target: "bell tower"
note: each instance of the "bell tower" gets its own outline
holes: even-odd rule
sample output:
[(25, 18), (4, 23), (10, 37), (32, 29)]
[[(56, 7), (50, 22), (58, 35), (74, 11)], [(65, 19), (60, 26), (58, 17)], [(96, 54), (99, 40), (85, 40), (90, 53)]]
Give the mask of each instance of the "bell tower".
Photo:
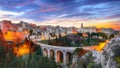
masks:
[(81, 28), (83, 28), (83, 23), (81, 23)]

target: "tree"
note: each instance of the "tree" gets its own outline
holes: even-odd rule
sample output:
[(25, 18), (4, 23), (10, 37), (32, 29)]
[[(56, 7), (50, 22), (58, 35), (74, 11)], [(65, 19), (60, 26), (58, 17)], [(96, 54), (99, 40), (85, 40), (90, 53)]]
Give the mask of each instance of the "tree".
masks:
[(87, 42), (90, 43), (91, 34), (88, 32), (87, 31), (88, 39), (87, 37)]
[(55, 39), (56, 41), (57, 43), (59, 41), (57, 37), (57, 35)]
[(97, 33), (93, 32), (91, 34), (92, 39), (94, 37), (92, 36), (97, 36)]
[(99, 37), (100, 35), (103, 39), (107, 39), (107, 35), (106, 34), (101, 32), (100, 34), (99, 32)]
[(33, 29), (30, 29), (29, 33), (30, 33), (29, 35), (30, 37), (33, 33)]
[(78, 34), (81, 38), (82, 37), (82, 33), (77, 33), (77, 36)]
[(89, 39), (91, 36), (91, 35), (88, 31), (87, 34)]
[[(31, 42), (30, 37), (33, 33), (33, 29), (30, 29), (29, 32), (29, 37), (28, 35), (29, 40), (30, 52), (30, 60), (31, 58)], [(29, 60), (29, 62), (30, 62), (30, 61)]]
[(76, 48), (73, 53), (75, 55), (78, 57), (81, 56), (82, 52), (83, 52), (83, 48), (82, 47), (80, 48)]
[(62, 41), (62, 37), (60, 32), (59, 35), (59, 40)]
[(99, 33), (96, 33), (97, 38), (98, 40), (99, 34)]
[(111, 34), (109, 37), (109, 39), (114, 38), (114, 34)]
[(4, 59), (3, 58), (5, 59), (5, 49), (4, 45), (0, 42), (0, 61)]
[(51, 40), (49, 36), (48, 45), (51, 45)]

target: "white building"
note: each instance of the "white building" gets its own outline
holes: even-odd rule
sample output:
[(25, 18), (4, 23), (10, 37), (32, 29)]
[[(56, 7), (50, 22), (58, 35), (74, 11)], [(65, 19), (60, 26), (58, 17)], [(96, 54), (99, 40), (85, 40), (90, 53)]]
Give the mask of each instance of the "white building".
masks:
[(106, 34), (112, 34), (114, 30), (111, 28), (101, 28), (101, 31)]
[(90, 32), (88, 33), (96, 32), (96, 27), (94, 26), (90, 27), (83, 27), (78, 30), (78, 32), (83, 33), (85, 33)]

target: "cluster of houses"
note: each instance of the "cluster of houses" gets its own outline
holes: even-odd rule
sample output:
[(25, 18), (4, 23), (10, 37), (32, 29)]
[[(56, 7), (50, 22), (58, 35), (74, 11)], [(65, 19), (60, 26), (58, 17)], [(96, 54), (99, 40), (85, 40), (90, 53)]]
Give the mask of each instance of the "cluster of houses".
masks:
[(32, 29), (33, 31), (33, 36), (32, 34), (31, 38), (41, 38), (46, 39), (50, 37), (55, 37), (53, 36), (59, 35), (60, 32), (62, 36), (63, 35), (70, 34), (75, 32), (77, 28), (73, 27), (69, 27), (69, 28), (57, 26), (53, 26), (47, 25), (49, 26), (45, 26), (41, 25), (43, 26), (38, 26), (35, 24), (33, 24), (22, 21), (19, 23), (11, 23), (13, 22), (6, 20), (2, 20), (4, 21), (0, 21), (0, 29), (3, 35), (6, 40), (14, 40), (18, 39), (18, 38), (22, 40), (23, 39), (27, 36), (29, 35), (29, 30)]
[[(13, 22), (6, 20), (2, 20), (4, 21), (0, 21), (0, 29), (2, 32), (2, 33), (7, 35), (8, 33), (8, 36), (10, 32), (11, 36), (15, 36), (15, 32), (17, 36), (21, 36), (18, 38), (20, 38), (24, 39), (27, 35), (28, 37), (29, 31), (31, 28), (33, 31), (33, 35), (30, 37), (33, 39), (35, 38), (48, 39), (50, 36), (51, 38), (59, 35), (60, 33), (62, 36), (70, 34), (75, 34), (79, 32), (80, 33), (87, 33), (98, 32), (102, 32), (107, 34), (111, 34), (115, 32), (114, 31), (112, 28), (98, 28), (94, 26), (92, 26), (84, 27), (82, 23), (81, 26), (81, 28), (71, 27), (67, 27), (53, 26), (49, 26), (51, 25), (43, 26), (45, 25), (38, 26), (35, 24), (33, 24), (22, 21), (19, 23), (11, 23)], [(16, 39), (15, 37), (14, 39)]]
[(92, 26), (84, 27), (82, 23), (81, 26), (81, 27), (78, 31), (78, 32), (83, 33), (91, 33), (96, 32), (94, 33), (99, 32), (101, 32), (107, 34), (113, 34), (114, 32), (115, 31), (111, 28), (97, 28), (96, 26)]

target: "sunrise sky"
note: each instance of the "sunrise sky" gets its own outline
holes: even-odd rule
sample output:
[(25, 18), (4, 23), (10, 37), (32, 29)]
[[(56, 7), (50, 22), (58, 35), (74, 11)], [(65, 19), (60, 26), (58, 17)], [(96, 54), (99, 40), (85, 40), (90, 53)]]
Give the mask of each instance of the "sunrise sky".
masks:
[(80, 24), (83, 23), (85, 27), (86, 26), (91, 26), (104, 27), (109, 28), (120, 29), (120, 0), (0, 0), (0, 21), (5, 20), (5, 19), (13, 21), (15, 23), (17, 23), (22, 20), (27, 22), (34, 23), (40, 25), (57, 25), (69, 27), (70, 26), (80, 27)]

